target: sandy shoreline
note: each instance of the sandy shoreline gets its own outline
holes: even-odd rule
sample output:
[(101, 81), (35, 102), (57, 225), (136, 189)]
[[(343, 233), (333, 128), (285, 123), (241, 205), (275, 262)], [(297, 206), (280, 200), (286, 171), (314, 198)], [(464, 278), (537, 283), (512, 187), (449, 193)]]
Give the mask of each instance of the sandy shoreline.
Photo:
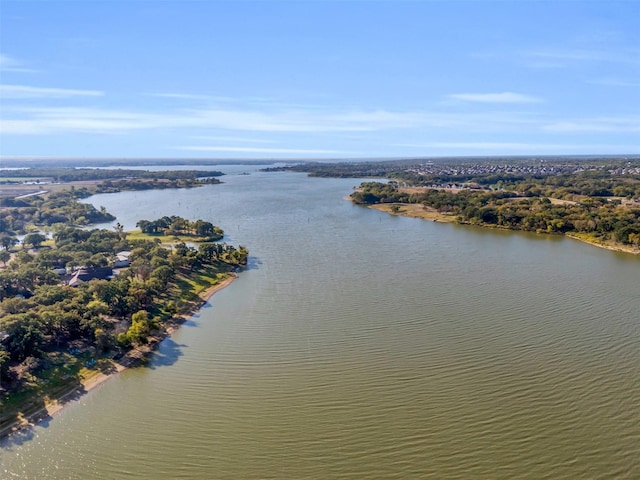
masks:
[[(367, 207), (393, 215), (410, 217), (439, 222), (455, 223), (455, 217), (451, 215), (442, 214), (432, 209), (424, 209), (422, 205), (397, 203), (393, 204), (378, 204), (370, 205)], [(566, 233), (563, 236), (597, 247), (613, 251), (635, 255), (640, 255), (640, 249), (630, 246), (598, 243), (574, 234)], [(511, 231), (522, 231), (520, 230), (514, 230), (486, 225), (475, 225), (484, 228), (488, 228)], [(393, 210), (394, 204), (398, 210)]]
[(168, 323), (163, 331), (152, 337), (147, 345), (131, 350), (119, 361), (110, 361), (108, 374), (98, 370), (93, 375), (80, 379), (80, 384), (56, 398), (47, 400), (44, 407), (24, 418), (19, 418), (14, 422), (0, 430), (0, 439), (9, 436), (13, 433), (35, 425), (63, 409), (65, 405), (97, 387), (114, 376), (128, 368), (139, 365), (151, 356), (162, 340), (176, 331), (180, 325), (189, 319), (217, 292), (228, 286), (237, 278), (237, 274), (233, 273), (220, 282), (202, 291), (198, 294), (202, 301), (200, 305), (193, 312), (179, 316)]

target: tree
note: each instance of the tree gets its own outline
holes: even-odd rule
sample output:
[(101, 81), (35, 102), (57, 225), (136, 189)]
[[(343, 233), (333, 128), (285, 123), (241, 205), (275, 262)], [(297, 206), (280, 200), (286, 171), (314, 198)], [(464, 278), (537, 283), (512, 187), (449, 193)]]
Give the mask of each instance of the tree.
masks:
[(124, 230), (123, 224), (122, 226), (118, 221), (114, 227), (114, 229), (115, 231), (122, 240), (126, 239), (126, 233)]
[(8, 380), (10, 371), (9, 369), (10, 363), (10, 355), (0, 344), (0, 380)]
[(11, 255), (7, 250), (4, 250), (0, 251), (0, 260), (6, 268), (7, 261), (8, 263), (9, 259), (10, 261)]
[(7, 348), (13, 358), (21, 362), (29, 356), (38, 357), (41, 355), (41, 348), (44, 343), (44, 338), (39, 328), (32, 319), (27, 315), (23, 315), (23, 318), (17, 322), (8, 332), (9, 335), (7, 343)]
[(184, 232), (188, 231), (190, 226), (188, 220), (185, 219), (180, 217), (177, 217), (171, 222), (170, 227), (173, 230), (180, 232)]
[(106, 332), (102, 328), (98, 328), (94, 330), (95, 344), (99, 351), (103, 352), (109, 350), (112, 345), (112, 337)]
[(218, 244), (214, 243), (201, 243), (198, 247), (199, 252), (205, 260), (210, 261), (218, 258)]
[(148, 264), (145, 259), (138, 259), (131, 263), (131, 269), (136, 275), (136, 277), (140, 279), (143, 283), (147, 281), (151, 275), (152, 269), (151, 265)]
[(141, 310), (132, 315), (132, 323), (126, 334), (127, 340), (131, 343), (135, 344), (146, 343), (149, 334), (151, 330), (151, 322), (149, 321), (147, 311)]
[(90, 315), (95, 316), (106, 315), (109, 311), (109, 307), (103, 300), (94, 299), (88, 303), (86, 307), (87, 311)]
[(149, 230), (151, 222), (147, 220), (141, 220), (136, 223), (137, 228), (138, 227), (139, 227), (142, 233), (153, 233)]
[(209, 222), (203, 221), (198, 219), (193, 225), (195, 232), (198, 236), (206, 237), (207, 236), (212, 236), (214, 232), (214, 225)]
[(174, 274), (174, 269), (167, 265), (163, 265), (153, 270), (151, 274), (151, 277), (156, 279), (160, 281), (162, 288), (166, 288), (169, 281), (173, 278)]
[(33, 246), (35, 248), (39, 248), (41, 244), (47, 240), (46, 236), (39, 233), (29, 233), (31, 234), (27, 234), (23, 240), (23, 244), (29, 244)]
[(23, 313), (27, 312), (36, 305), (34, 303), (33, 301), (18, 297), (14, 297), (12, 298), (8, 298), (0, 303), (0, 311), (7, 315)]
[(6, 249), (7, 250), (8, 250), (12, 247), (18, 243), (18, 241), (16, 237), (10, 235), (4, 234), (0, 236), (0, 245)]

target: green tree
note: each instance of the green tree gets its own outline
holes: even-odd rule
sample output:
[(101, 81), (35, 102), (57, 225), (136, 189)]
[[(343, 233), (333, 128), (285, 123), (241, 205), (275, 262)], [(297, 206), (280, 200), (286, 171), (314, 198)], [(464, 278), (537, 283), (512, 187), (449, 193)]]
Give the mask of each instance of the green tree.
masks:
[(154, 279), (154, 278), (158, 280), (162, 286), (162, 288), (166, 288), (169, 282), (174, 276), (174, 269), (167, 265), (163, 265), (153, 270), (151, 274), (151, 278)]
[(148, 312), (141, 310), (132, 315), (132, 321), (131, 325), (127, 331), (126, 336), (129, 342), (133, 344), (137, 344), (146, 343), (148, 335), (150, 334), (151, 328), (151, 323), (148, 317)]
[(10, 374), (10, 355), (8, 351), (7, 352), (1, 344), (0, 346), (0, 380), (9, 380)]
[(18, 242), (17, 238), (13, 236), (5, 234), (1, 234), (3, 235), (0, 235), (0, 245), (7, 250), (16, 245)]
[(10, 261), (11, 255), (7, 250), (1, 250), (0, 253), (0, 260), (6, 268), (7, 261), (8, 263), (9, 259)]
[(94, 330), (95, 344), (99, 351), (103, 352), (108, 351), (111, 347), (113, 343), (112, 338), (104, 329), (98, 328)]
[(23, 315), (21, 319), (12, 326), (8, 331), (7, 349), (13, 358), (19, 361), (22, 361), (29, 356), (40, 357), (42, 352), (41, 348), (44, 344), (44, 338), (39, 327), (35, 322), (33, 318), (27, 315)]
[(25, 236), (23, 240), (23, 244), (27, 245), (27, 244), (31, 245), (35, 248), (39, 248), (41, 244), (47, 240), (46, 236), (39, 233), (30, 233)]

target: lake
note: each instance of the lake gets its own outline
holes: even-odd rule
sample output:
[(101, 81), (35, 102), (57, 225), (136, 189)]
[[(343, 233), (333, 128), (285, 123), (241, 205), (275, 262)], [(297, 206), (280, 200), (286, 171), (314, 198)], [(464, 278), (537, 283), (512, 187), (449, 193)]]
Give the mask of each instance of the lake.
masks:
[(185, 190), (130, 192), (95, 196), (87, 201), (111, 211), (128, 230), (139, 220), (171, 215), (209, 220), (224, 229), (226, 242), (245, 245), (252, 252), (248, 267), (233, 284), (212, 297), (202, 310), (162, 344), (148, 366), (123, 372), (69, 405), (44, 424), (1, 443), (0, 477), (27, 479), (358, 479), (362, 478), (409, 479), (509, 479), (640, 478), (640, 259), (559, 237), (497, 231), (390, 216), (343, 200), (361, 180), (309, 178), (302, 174), (257, 172), (255, 166), (219, 168), (228, 172), (223, 184)]

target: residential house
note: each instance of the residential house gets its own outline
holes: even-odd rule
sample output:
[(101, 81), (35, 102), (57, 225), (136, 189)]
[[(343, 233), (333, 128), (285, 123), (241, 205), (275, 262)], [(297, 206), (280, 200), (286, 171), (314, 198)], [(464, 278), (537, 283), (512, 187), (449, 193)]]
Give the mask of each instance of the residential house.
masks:
[(76, 287), (82, 283), (87, 282), (94, 279), (103, 279), (108, 280), (113, 277), (113, 269), (110, 267), (98, 267), (96, 268), (83, 268), (75, 272), (69, 280), (68, 283), (69, 286)]

